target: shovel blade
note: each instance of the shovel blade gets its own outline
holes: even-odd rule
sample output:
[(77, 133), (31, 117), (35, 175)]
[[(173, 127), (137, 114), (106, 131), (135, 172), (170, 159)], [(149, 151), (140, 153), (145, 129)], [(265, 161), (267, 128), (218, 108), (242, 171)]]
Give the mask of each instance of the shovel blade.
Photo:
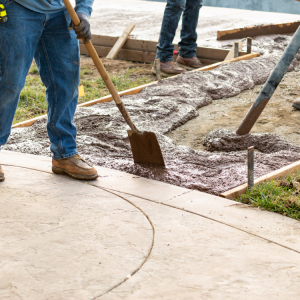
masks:
[(150, 164), (154, 164), (162, 166), (165, 166), (164, 159), (162, 154), (161, 149), (156, 136), (154, 132), (146, 132), (138, 133), (132, 130), (128, 130), (128, 134), (130, 142), (134, 160), (135, 163)]

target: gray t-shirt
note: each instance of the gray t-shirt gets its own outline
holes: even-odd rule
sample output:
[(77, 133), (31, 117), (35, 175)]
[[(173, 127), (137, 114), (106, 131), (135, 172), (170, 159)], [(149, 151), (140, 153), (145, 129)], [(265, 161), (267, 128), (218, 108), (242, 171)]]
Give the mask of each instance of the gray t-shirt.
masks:
[[(51, 13), (56, 12), (65, 8), (64, 4), (62, 0), (15, 0), (16, 2), (25, 7), (31, 10), (41, 13)], [(92, 11), (92, 7), (94, 0), (76, 0), (76, 6), (75, 8), (76, 12), (80, 12), (86, 14), (89, 18), (90, 16)]]

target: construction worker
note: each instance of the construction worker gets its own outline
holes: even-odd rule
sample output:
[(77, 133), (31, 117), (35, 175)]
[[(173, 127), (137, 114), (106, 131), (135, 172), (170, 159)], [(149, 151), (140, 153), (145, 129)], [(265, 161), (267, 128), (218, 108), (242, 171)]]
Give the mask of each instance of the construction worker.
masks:
[[(200, 68), (202, 65), (196, 55), (197, 42), (197, 34), (196, 29), (198, 24), (199, 12), (202, 6), (203, 0), (167, 0), (167, 4), (165, 10), (160, 35), (159, 42), (157, 46), (157, 51), (156, 58), (160, 59), (161, 74), (166, 76), (183, 73), (186, 69), (190, 70)], [(182, 12), (183, 14), (182, 21), (181, 40), (179, 44), (179, 54), (175, 64), (173, 60), (173, 55), (174, 47), (173, 42)], [(156, 73), (155, 62), (152, 69), (153, 73)]]
[[(62, 0), (51, 1), (47, 0), (0, 0), (0, 4), (5, 8), (7, 16), (6, 20), (0, 19), (0, 147), (6, 143), (11, 131), (11, 127), (21, 91), (24, 87), (25, 79), (34, 58), (38, 67), (41, 78), (46, 87), (46, 93), (48, 105), (48, 114), (47, 129), (51, 144), (50, 148), (53, 155), (52, 164), (53, 173), (66, 174), (77, 179), (87, 180), (96, 179), (98, 175), (96, 169), (84, 161), (78, 154), (76, 144), (76, 128), (74, 124), (74, 118), (78, 97), (78, 87), (80, 79), (80, 57), (79, 46), (77, 38), (82, 39), (86, 42), (91, 38), (89, 19), (92, 9), (93, 0), (77, 0), (75, 9), (81, 22), (78, 27), (74, 27)], [(0, 165), (0, 181), (4, 181), (4, 172)], [(68, 25), (75, 30), (68, 30)]]

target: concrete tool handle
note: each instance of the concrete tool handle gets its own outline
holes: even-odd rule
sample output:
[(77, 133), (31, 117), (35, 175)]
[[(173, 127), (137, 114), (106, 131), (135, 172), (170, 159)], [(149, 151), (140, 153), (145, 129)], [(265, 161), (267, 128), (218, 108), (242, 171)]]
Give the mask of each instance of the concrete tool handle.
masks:
[[(133, 123), (120, 97), (110, 78), (97, 53), (91, 41), (91, 40), (84, 44), (88, 51), (91, 58), (92, 58), (94, 63), (106, 85), (114, 100), (125, 120), (131, 129), (136, 132), (140, 133), (140, 132)], [(69, 0), (63, 0), (63, 1), (70, 16), (74, 25), (77, 26), (80, 24), (80, 20), (77, 15), (74, 9)]]
[(239, 135), (244, 135), (249, 133), (255, 124), (261, 114), (274, 93), (279, 84), (286, 73), (292, 62), (295, 57), (300, 49), (300, 27), (299, 27), (293, 37), (283, 54), (280, 60), (275, 67), (272, 72), (256, 100), (240, 125), (236, 133)]

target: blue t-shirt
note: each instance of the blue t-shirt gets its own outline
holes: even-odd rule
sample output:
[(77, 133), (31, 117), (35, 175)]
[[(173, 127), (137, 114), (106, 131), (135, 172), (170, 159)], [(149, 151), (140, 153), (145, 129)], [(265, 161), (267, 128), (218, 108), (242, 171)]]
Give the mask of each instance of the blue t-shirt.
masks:
[[(15, 0), (16, 2), (25, 7), (31, 10), (41, 13), (51, 13), (56, 12), (65, 8), (64, 4), (62, 0)], [(92, 7), (94, 0), (76, 0), (76, 6), (75, 8), (76, 12), (80, 12), (86, 14), (89, 18), (90, 16), (92, 11)]]

